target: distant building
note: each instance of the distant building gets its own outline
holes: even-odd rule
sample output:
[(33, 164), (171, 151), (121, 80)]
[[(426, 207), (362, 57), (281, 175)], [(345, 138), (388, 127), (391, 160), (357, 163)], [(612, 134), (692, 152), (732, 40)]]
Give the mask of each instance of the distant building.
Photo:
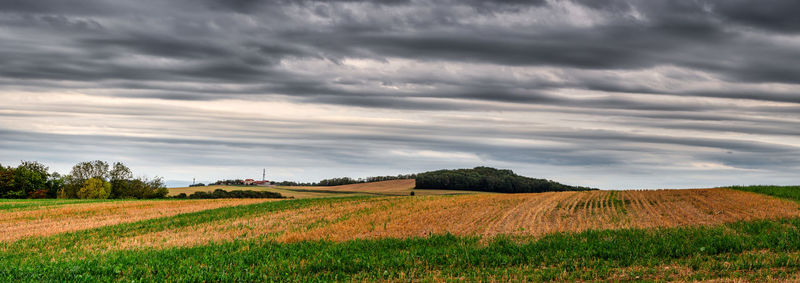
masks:
[(257, 181), (255, 181), (252, 179), (245, 179), (244, 181), (244, 185), (252, 185)]

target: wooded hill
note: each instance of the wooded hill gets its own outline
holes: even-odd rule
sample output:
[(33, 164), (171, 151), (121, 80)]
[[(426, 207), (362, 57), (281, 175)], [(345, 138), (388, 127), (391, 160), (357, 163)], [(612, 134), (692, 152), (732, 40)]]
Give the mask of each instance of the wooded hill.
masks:
[(532, 178), (518, 175), (510, 170), (505, 170), (488, 167), (476, 167), (472, 169), (438, 170), (417, 174), (416, 179), (416, 189), (457, 190), (485, 191), (490, 192), (513, 193), (527, 193), (557, 191), (576, 191), (597, 190), (593, 188), (566, 185), (550, 180)]

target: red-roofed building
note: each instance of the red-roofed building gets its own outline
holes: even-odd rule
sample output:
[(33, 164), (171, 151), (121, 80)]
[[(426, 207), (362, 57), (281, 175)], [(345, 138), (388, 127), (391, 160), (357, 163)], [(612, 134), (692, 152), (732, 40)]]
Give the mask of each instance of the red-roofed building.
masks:
[(245, 185), (250, 185), (254, 184), (255, 181), (252, 179), (245, 179), (244, 182)]

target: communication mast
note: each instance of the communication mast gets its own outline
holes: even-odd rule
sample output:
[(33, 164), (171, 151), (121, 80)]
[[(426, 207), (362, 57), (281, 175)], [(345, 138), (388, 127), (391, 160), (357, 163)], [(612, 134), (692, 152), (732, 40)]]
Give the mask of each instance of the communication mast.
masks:
[(262, 177), (262, 181), (265, 181), (266, 170), (264, 167)]

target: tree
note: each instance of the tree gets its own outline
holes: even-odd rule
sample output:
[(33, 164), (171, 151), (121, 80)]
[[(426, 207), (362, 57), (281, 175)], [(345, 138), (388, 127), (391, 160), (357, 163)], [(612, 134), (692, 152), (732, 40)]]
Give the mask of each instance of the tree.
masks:
[(0, 164), (0, 197), (8, 197), (7, 194), (14, 190), (15, 186), (14, 178), (15, 174), (15, 169), (11, 167), (5, 167)]
[[(40, 163), (33, 161), (22, 161), (20, 165), (14, 170), (14, 182), (15, 180), (14, 188), (7, 197), (24, 198), (31, 196), (35, 191), (42, 190), (46, 192), (47, 188), (47, 180), (49, 176), (48, 170), (49, 168)], [(43, 192), (39, 195), (47, 193)]]
[(95, 178), (105, 181), (109, 174), (109, 166), (106, 162), (99, 160), (91, 161), (81, 162), (72, 167), (71, 173), (63, 179), (64, 183), (63, 187), (58, 192), (58, 198), (79, 198), (78, 192), (82, 189), (85, 183), (88, 179)]
[(111, 198), (123, 198), (130, 195), (126, 194), (130, 189), (130, 180), (133, 179), (133, 175), (131, 171), (128, 167), (123, 164), (119, 162), (115, 162), (109, 174), (111, 186)]
[(65, 184), (65, 177), (61, 176), (58, 172), (53, 172), (48, 179), (46, 185), (47, 189), (46, 198), (56, 198), (59, 191)]
[(75, 180), (79, 180), (81, 183), (91, 178), (96, 178), (104, 180), (107, 180), (109, 175), (109, 166), (106, 162), (99, 160), (87, 162), (81, 162), (72, 167), (71, 175)]
[(43, 164), (36, 161), (21, 161), (21, 163), (18, 167), (26, 168), (27, 169), (33, 172), (35, 172), (43, 176), (47, 176), (49, 175), (48, 170), (49, 172), (49, 168)]
[(139, 177), (131, 180), (126, 180), (121, 182), (124, 188), (116, 198), (135, 198), (139, 199), (162, 198), (168, 194), (169, 190), (165, 187), (161, 178), (157, 177), (151, 180), (143, 177)]
[(133, 178), (133, 175), (130, 169), (122, 163), (120, 162), (115, 162), (110, 172), (109, 171), (109, 176), (111, 180), (128, 180)]
[(169, 192), (168, 188), (164, 184), (163, 179), (159, 177), (156, 177), (148, 182), (147, 182), (149, 189), (148, 193), (145, 198), (164, 198)]
[(109, 197), (111, 190), (111, 184), (99, 178), (90, 178), (84, 182), (83, 186), (77, 193), (78, 197), (82, 199), (105, 199)]
[(73, 198), (78, 198), (77, 194), (83, 185), (86, 180), (79, 180), (74, 177), (70, 174), (63, 177), (63, 184), (59, 190), (58, 189), (57, 197), (62, 199)]

